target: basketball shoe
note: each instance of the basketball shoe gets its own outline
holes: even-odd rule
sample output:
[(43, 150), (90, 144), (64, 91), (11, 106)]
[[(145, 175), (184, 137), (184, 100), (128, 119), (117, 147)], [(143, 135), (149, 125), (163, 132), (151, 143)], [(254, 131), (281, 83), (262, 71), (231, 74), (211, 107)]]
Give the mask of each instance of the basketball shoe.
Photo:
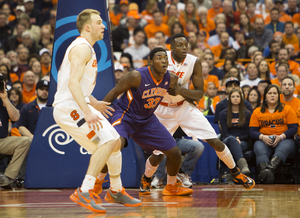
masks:
[(144, 174), (141, 179), (140, 184), (140, 194), (144, 195), (148, 195), (151, 194), (151, 184), (152, 178), (148, 178), (144, 175), (146, 174)]
[(175, 185), (167, 184), (163, 190), (162, 195), (165, 196), (186, 196), (194, 194), (192, 189), (183, 187), (181, 182), (179, 180)]
[(239, 168), (237, 168), (237, 172), (236, 173), (232, 173), (230, 170), (232, 176), (233, 176), (234, 181), (239, 184), (242, 184), (243, 185), (245, 189), (251, 189), (255, 186), (255, 182), (252, 178), (248, 177), (245, 175), (241, 173)]
[(106, 197), (105, 195), (105, 200), (111, 203), (117, 203), (122, 204), (125, 206), (132, 207), (136, 207), (141, 205), (142, 203), (139, 199), (135, 199), (125, 192), (125, 188), (123, 186), (122, 190), (118, 190), (120, 191), (116, 193), (112, 193), (112, 191), (110, 188), (107, 192)]
[(107, 180), (101, 180), (101, 181), (97, 178), (96, 177), (95, 186), (94, 184), (94, 189), (93, 189), (95, 193), (99, 195), (99, 193), (100, 195), (102, 191), (102, 187), (103, 183), (109, 181)]
[(177, 179), (179, 179), (182, 183), (184, 187), (188, 188), (192, 188), (192, 184), (193, 185), (191, 181), (190, 182), (190, 178), (187, 174), (183, 173), (178, 173), (177, 175)]
[(77, 188), (74, 193), (70, 196), (70, 199), (81, 206), (86, 208), (94, 212), (101, 213), (105, 213), (106, 211), (107, 210), (100, 205), (101, 201), (97, 194), (92, 190), (90, 190), (87, 193), (81, 192), (80, 188)]

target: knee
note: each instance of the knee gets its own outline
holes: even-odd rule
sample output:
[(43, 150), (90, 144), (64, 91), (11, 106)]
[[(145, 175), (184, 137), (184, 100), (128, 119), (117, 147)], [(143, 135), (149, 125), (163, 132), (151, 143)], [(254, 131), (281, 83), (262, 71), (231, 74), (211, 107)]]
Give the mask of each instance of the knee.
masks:
[(213, 139), (210, 139), (206, 140), (210, 145), (211, 146), (216, 150), (216, 151), (221, 152), (225, 149), (225, 146), (223, 142), (222, 142), (217, 138)]
[(196, 153), (197, 154), (199, 155), (197, 156), (201, 156), (201, 154), (202, 154), (204, 150), (204, 146), (201, 142), (197, 141), (199, 142), (193, 144), (192, 147), (192, 151)]
[(121, 140), (119, 137), (115, 142), (113, 146), (113, 152), (116, 152), (121, 150), (122, 149)]
[(32, 141), (29, 137), (25, 136), (22, 137), (22, 142), (18, 144), (20, 145), (20, 146), (28, 148), (31, 146)]
[(181, 157), (181, 152), (178, 146), (177, 146), (173, 147), (173, 148), (169, 150), (164, 152), (164, 153), (168, 158), (175, 159), (180, 159)]

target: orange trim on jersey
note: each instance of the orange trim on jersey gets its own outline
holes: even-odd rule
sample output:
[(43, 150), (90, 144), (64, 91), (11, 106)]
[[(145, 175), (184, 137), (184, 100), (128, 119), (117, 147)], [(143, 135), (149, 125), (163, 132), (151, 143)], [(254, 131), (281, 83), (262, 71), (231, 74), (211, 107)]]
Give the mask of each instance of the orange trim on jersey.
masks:
[(153, 75), (150, 69), (150, 66), (148, 66), (149, 71), (152, 79), (153, 81), (156, 85), (157, 86), (162, 82), (163, 78), (159, 81), (156, 80)]
[[(171, 59), (174, 65), (176, 64), (175, 61), (172, 56), (172, 52), (170, 53), (171, 55)], [(182, 65), (184, 63), (185, 59), (184, 57), (184, 60), (179, 64)]]
[(81, 38), (81, 37), (87, 40), (87, 42), (91, 45), (89, 46), (93, 47), (86, 37), (82, 36), (78, 36), (77, 38)]
[(128, 105), (127, 109), (123, 112), (121, 118), (112, 123), (113, 128), (115, 125), (117, 125), (121, 124), (121, 120), (122, 120), (124, 115), (128, 110), (131, 103), (133, 99), (133, 96), (131, 91), (130, 88), (127, 92), (127, 97), (129, 102)]
[(90, 140), (90, 139), (94, 137), (92, 136), (95, 136), (96, 134), (93, 129), (92, 131), (87, 134), (88, 139)]

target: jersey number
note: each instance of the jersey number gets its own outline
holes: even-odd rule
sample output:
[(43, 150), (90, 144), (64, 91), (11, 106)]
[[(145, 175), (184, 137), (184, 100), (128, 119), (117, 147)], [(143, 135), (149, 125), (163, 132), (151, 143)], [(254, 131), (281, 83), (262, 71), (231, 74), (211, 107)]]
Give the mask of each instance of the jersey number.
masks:
[(74, 121), (78, 120), (80, 116), (76, 110), (73, 110), (70, 114), (71, 118), (72, 117)]
[(144, 107), (148, 109), (150, 109), (156, 107), (159, 102), (161, 98), (159, 97), (157, 98), (151, 98), (147, 99), (148, 104), (145, 104)]

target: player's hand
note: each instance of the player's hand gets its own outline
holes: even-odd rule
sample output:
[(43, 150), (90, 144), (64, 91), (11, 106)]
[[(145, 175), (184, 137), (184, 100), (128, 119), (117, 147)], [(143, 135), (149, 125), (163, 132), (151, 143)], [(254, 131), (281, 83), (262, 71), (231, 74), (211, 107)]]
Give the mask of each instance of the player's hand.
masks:
[(173, 96), (175, 96), (180, 95), (183, 88), (181, 86), (177, 85), (173, 86), (175, 87), (169, 88), (168, 93)]
[(99, 131), (99, 125), (101, 129), (102, 128), (103, 128), (101, 121), (102, 119), (95, 114), (91, 112), (87, 113), (86, 113), (84, 118), (85, 118), (86, 121), (90, 129), (96, 130)]
[(115, 111), (112, 107), (108, 106), (112, 104), (111, 103), (103, 101), (97, 101), (96, 105), (94, 105), (94, 108), (99, 111), (107, 118), (110, 118), (108, 117), (114, 115), (111, 113)]

